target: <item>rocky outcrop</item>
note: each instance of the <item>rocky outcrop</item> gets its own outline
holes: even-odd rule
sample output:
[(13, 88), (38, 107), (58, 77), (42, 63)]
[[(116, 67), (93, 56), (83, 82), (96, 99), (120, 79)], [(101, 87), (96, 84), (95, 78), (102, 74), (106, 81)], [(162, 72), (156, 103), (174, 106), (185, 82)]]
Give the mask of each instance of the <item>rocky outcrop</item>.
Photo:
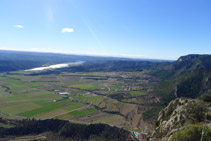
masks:
[(181, 130), (184, 130), (185, 126), (191, 124), (202, 123), (206, 121), (207, 122), (211, 122), (211, 113), (210, 115), (209, 109), (211, 109), (211, 103), (209, 102), (207, 103), (200, 99), (199, 99), (178, 98), (172, 101), (171, 101), (167, 107), (160, 111), (156, 124), (157, 126), (154, 131), (152, 136), (152, 140), (156, 140), (159, 139), (162, 141), (168, 141), (169, 137), (174, 133)]

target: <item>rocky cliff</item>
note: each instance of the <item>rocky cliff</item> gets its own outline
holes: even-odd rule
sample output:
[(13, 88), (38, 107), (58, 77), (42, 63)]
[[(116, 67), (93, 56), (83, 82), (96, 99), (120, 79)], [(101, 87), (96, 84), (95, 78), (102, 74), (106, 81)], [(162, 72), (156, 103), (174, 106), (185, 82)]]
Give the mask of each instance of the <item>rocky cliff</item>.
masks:
[(199, 137), (195, 137), (197, 141), (197, 138), (201, 138), (202, 128), (203, 130), (206, 126), (207, 128), (205, 134), (210, 134), (207, 138), (211, 138), (211, 134), (210, 135), (211, 130), (209, 127), (211, 122), (211, 97), (210, 95), (206, 95), (198, 99), (178, 98), (170, 102), (168, 106), (162, 110), (160, 112), (158, 118), (156, 122), (157, 127), (155, 129), (151, 140), (156, 141), (156, 140), (167, 141), (177, 140), (175, 136), (177, 136), (178, 133), (182, 132), (186, 132), (187, 129), (188, 130), (192, 130), (196, 128), (191, 127), (191, 128), (188, 126), (196, 126), (197, 130), (195, 131), (187, 131), (188, 132), (186, 135), (180, 135), (180, 139), (185, 140), (187, 140), (181, 137), (186, 136), (190, 137), (194, 136), (194, 132), (197, 132), (198, 136)]

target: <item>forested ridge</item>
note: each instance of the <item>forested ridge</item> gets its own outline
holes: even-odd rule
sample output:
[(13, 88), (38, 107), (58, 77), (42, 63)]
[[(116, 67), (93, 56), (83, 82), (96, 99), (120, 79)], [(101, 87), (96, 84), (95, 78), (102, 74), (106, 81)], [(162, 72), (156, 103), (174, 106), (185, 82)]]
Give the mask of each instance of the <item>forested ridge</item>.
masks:
[[(0, 127), (0, 137), (2, 138), (10, 136), (15, 136), (34, 135), (39, 134), (45, 132), (53, 132), (61, 136), (66, 138), (70, 138), (74, 140), (87, 140), (92, 139), (99, 138), (103, 140), (117, 140), (121, 141), (126, 140), (131, 138), (131, 133), (128, 131), (120, 128), (114, 127), (104, 124), (92, 124), (88, 125), (71, 123), (70, 122), (56, 119), (41, 120), (29, 119), (25, 119), (27, 120), (16, 121), (12, 120), (13, 124), (15, 123), (15, 127), (10, 128), (6, 128)], [(1, 119), (0, 122), (8, 123), (5, 120)]]

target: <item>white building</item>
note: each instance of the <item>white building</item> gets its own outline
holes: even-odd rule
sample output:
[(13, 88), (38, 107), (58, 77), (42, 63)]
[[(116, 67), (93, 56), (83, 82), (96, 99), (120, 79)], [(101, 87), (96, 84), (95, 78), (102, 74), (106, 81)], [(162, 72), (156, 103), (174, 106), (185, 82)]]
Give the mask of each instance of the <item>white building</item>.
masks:
[(69, 95), (69, 93), (67, 92), (59, 92), (59, 95)]

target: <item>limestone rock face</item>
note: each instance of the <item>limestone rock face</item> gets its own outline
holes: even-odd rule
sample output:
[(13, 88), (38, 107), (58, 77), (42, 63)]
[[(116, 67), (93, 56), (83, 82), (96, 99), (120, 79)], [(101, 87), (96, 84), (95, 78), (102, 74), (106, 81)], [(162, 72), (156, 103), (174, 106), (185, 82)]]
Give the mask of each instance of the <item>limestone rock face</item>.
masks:
[(205, 122), (205, 120), (210, 120), (211, 122), (211, 119), (205, 119), (206, 115), (209, 117), (211, 117), (209, 110), (211, 107), (211, 103), (208, 104), (198, 99), (178, 98), (169, 103), (167, 107), (160, 111), (156, 124), (157, 126), (154, 131), (152, 137), (151, 141), (155, 141), (158, 139), (162, 141), (167, 141), (172, 134), (178, 131), (183, 130), (186, 125), (190, 124), (194, 124), (198, 123)]

